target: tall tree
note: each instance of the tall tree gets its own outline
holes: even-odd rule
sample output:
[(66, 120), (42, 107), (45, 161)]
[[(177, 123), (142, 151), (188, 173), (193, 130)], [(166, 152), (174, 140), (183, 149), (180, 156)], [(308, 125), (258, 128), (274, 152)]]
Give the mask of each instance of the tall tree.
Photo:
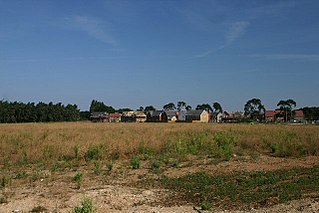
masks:
[(177, 104), (177, 110), (180, 111), (186, 108), (186, 103), (183, 101), (178, 101)]
[(262, 104), (260, 99), (256, 98), (254, 98), (252, 99), (247, 101), (244, 107), (245, 115), (254, 120), (262, 121), (264, 116), (265, 108), (263, 104)]
[(222, 113), (223, 111), (222, 107), (218, 102), (214, 102), (213, 105), (214, 112), (218, 113)]
[(291, 120), (293, 116), (292, 113), (293, 106), (294, 107), (296, 107), (296, 102), (293, 100), (291, 99), (287, 99), (289, 100), (280, 100), (277, 105), (280, 109), (284, 111), (285, 118), (285, 122), (287, 122)]
[(213, 111), (212, 107), (208, 104), (199, 104), (198, 106), (197, 104), (196, 110), (205, 110), (209, 112), (213, 112)]
[(144, 112), (148, 113), (147, 112), (155, 111), (156, 110), (155, 107), (152, 106), (152, 105), (148, 105), (150, 106), (146, 106), (144, 109)]
[(173, 103), (169, 103), (165, 105), (164, 104), (163, 109), (167, 111), (171, 110), (175, 110), (176, 108), (175, 104)]
[(191, 110), (192, 110), (192, 106), (188, 105), (184, 108), (188, 111)]
[(92, 100), (90, 108), (90, 112), (92, 113), (93, 112), (101, 112), (114, 113), (115, 111), (115, 110), (112, 106), (108, 106), (106, 105), (102, 102), (96, 100)]

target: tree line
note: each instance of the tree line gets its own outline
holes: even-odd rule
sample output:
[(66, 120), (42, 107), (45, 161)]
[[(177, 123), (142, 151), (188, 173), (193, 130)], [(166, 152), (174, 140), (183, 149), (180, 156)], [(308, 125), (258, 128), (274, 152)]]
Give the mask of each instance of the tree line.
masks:
[[(34, 122), (49, 122), (68, 121), (89, 120), (91, 112), (103, 112), (112, 113), (117, 112), (121, 113), (125, 111), (133, 111), (129, 108), (124, 108), (116, 109), (103, 103), (102, 101), (92, 100), (89, 111), (82, 111), (81, 113), (76, 104), (72, 104), (64, 105), (60, 103), (55, 104), (51, 102), (47, 104), (42, 102), (37, 103), (29, 103), (0, 101), (0, 123), (11, 123)], [(265, 108), (260, 99), (256, 98), (249, 99), (244, 106), (244, 114), (247, 120), (263, 121), (265, 118)], [(280, 116), (284, 118), (284, 121), (288, 122), (294, 117), (293, 108), (296, 107), (296, 102), (291, 99), (286, 100), (280, 100), (277, 105), (277, 108), (281, 110)], [(211, 105), (207, 103), (198, 104), (195, 109), (198, 110), (205, 110), (211, 113), (215, 113), (216, 114), (224, 112), (220, 103), (215, 102)], [(175, 104), (171, 102), (163, 106), (162, 109), (167, 111), (171, 110), (175, 110), (179, 111), (184, 110), (188, 111), (193, 108), (184, 101), (179, 101)], [(305, 107), (303, 110), (305, 119), (310, 121), (313, 120), (319, 120), (319, 107)], [(136, 110), (146, 112), (157, 110), (154, 106), (150, 105), (145, 107), (141, 106)]]
[(0, 101), (0, 123), (13, 123), (36, 122), (48, 122), (71, 121), (76, 121), (80, 119), (80, 111), (77, 106), (78, 105), (73, 104), (69, 104), (65, 106), (61, 103), (54, 104), (51, 102), (48, 104), (42, 102), (36, 103), (38, 104), (32, 103), (12, 102), (4, 101)]

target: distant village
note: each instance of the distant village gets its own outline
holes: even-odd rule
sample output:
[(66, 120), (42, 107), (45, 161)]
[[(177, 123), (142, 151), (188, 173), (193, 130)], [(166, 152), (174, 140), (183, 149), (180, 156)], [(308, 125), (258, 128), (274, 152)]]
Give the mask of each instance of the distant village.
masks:
[[(169, 103), (164, 105), (162, 110), (157, 110), (152, 106), (141, 107), (137, 110), (123, 109), (117, 112), (111, 106), (107, 106), (102, 102), (94, 100), (92, 101), (90, 109), (91, 113), (89, 119), (93, 122), (108, 122), (112, 123), (125, 122), (134, 122), (138, 123), (149, 122), (167, 122), (218, 123), (239, 123), (243, 122), (274, 123), (298, 123), (319, 124), (319, 107), (307, 107), (296, 109), (296, 103), (293, 99), (280, 100), (277, 105), (277, 109), (271, 110), (265, 108), (260, 99), (256, 98), (249, 99), (244, 106), (244, 112), (230, 112), (223, 110), (221, 104), (215, 101), (212, 105), (208, 104), (200, 104), (194, 109), (183, 101), (179, 101), (176, 105), (173, 103)], [(105, 109), (105, 111), (99, 110), (100, 109)]]
[(219, 123), (239, 123), (243, 122), (250, 123), (254, 122), (263, 123), (296, 123), (319, 124), (319, 107), (310, 107), (296, 108), (296, 103), (293, 99), (284, 100), (280, 100), (276, 106), (276, 109), (270, 110), (265, 108), (260, 99), (254, 98), (247, 101), (243, 108), (243, 112), (239, 111), (235, 112), (230, 112), (222, 108), (221, 104), (215, 102), (211, 105), (206, 103), (197, 105), (195, 109), (181, 100), (177, 104), (171, 103), (165, 104), (160, 111), (151, 105), (143, 107), (142, 106), (135, 110), (128, 108), (115, 109), (111, 106), (105, 105), (102, 101), (92, 100), (89, 111), (80, 111), (75, 104), (64, 105), (61, 103), (46, 103), (40, 102), (36, 104), (32, 102), (27, 103), (17, 102), (0, 101), (0, 123), (13, 123), (36, 122), (52, 122), (89, 120), (93, 122), (107, 122), (111, 123), (126, 122), (134, 123), (153, 122), (184, 122)]
[[(247, 115), (243, 112), (229, 112), (225, 111), (219, 112), (210, 112), (204, 109), (200, 110), (179, 110), (181, 111), (173, 110), (154, 110), (146, 112), (142, 111), (127, 111), (120, 113), (95, 112), (91, 113), (90, 120), (93, 122), (108, 122), (112, 123), (125, 122), (134, 122), (138, 123), (149, 122), (189, 122), (212, 123), (236, 123), (245, 122), (249, 121), (252, 122), (251, 116)], [(260, 118), (256, 120), (257, 122), (270, 123), (282, 123), (286, 122), (295, 123), (319, 123), (318, 120), (312, 120), (310, 121), (305, 118), (304, 111), (303, 109), (298, 109), (287, 112), (282, 109), (278, 109), (274, 110), (265, 110), (263, 114)], [(287, 113), (291, 113), (288, 116)], [(289, 120), (286, 119), (289, 117)]]

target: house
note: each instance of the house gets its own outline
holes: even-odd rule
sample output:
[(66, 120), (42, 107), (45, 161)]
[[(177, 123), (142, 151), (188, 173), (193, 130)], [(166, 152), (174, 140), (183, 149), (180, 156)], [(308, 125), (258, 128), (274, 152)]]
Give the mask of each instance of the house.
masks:
[(174, 122), (178, 121), (178, 112), (172, 111), (166, 111), (167, 116), (168, 120), (168, 122)]
[(190, 110), (186, 112), (185, 119), (188, 122), (203, 122), (208, 123), (210, 120), (210, 115), (208, 111), (204, 110)]
[(92, 112), (90, 116), (90, 120), (93, 122), (108, 122), (108, 113), (106, 112)]
[(265, 118), (265, 122), (284, 122), (285, 118), (285, 114), (284, 110), (278, 109), (274, 110), (265, 110), (265, 115), (264, 113)]
[(210, 114), (211, 122), (215, 122), (219, 123), (222, 122), (223, 114), (220, 112), (214, 112)]
[(275, 110), (265, 110), (265, 121), (268, 122), (275, 122), (276, 118), (276, 114)]
[(121, 114), (119, 113), (110, 113), (108, 119), (109, 117), (109, 122), (114, 123), (122, 122), (121, 121)]
[(178, 111), (177, 114), (177, 120), (181, 122), (184, 122), (186, 118), (185, 119), (186, 113), (186, 111), (184, 110), (180, 110), (182, 111)]
[(139, 123), (144, 122), (147, 120), (147, 117), (145, 113), (141, 111), (126, 111), (128, 112), (123, 112), (121, 118), (121, 122), (135, 122)]
[(294, 117), (293, 122), (297, 123), (301, 123), (305, 122), (304, 113), (302, 109), (298, 109), (300, 110), (295, 110), (293, 111)]
[(149, 122), (166, 122), (168, 121), (168, 117), (165, 111), (161, 110), (155, 110), (157, 111), (152, 111), (148, 113), (147, 120)]
[(123, 112), (121, 116), (121, 122), (136, 122), (136, 116), (134, 112), (135, 111), (126, 111), (128, 112)]
[(146, 122), (147, 118), (147, 116), (144, 112), (140, 111), (136, 111), (135, 114), (136, 122), (140, 123), (145, 122)]

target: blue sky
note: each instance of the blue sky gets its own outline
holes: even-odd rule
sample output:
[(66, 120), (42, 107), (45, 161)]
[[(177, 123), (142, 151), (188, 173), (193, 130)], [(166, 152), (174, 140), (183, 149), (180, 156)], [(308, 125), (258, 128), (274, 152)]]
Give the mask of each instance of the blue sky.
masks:
[(242, 110), (246, 101), (257, 96), (267, 108), (274, 108), (279, 100), (291, 98), (297, 102), (297, 107), (310, 106), (318, 106), (319, 78), (319, 1), (315, 0), (282, 1), (278, 0), (232, 0), (145, 0), (83, 1), (59, 0), (55, 1), (37, 0), (0, 0), (0, 99), (27, 102), (48, 101), (77, 104), (82, 111), (88, 109), (92, 99), (97, 99), (115, 107), (129, 107), (135, 109), (140, 106), (153, 105), (158, 108), (169, 102), (185, 101), (194, 107), (198, 104), (218, 102), (227, 110), (233, 111)]

